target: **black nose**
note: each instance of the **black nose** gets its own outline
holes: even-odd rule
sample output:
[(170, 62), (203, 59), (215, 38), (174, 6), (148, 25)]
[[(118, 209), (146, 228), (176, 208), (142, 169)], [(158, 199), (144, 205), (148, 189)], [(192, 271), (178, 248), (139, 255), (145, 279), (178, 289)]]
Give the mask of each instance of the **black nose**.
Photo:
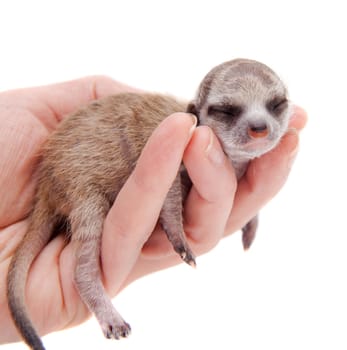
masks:
[(258, 123), (250, 123), (248, 127), (248, 135), (252, 138), (264, 138), (268, 136), (269, 132), (269, 130), (267, 124), (264, 122), (260, 122)]

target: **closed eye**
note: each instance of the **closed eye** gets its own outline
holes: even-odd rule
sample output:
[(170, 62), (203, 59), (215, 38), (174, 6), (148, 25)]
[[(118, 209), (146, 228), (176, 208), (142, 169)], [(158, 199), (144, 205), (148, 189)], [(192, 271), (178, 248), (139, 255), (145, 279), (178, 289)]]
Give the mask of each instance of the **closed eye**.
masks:
[(269, 111), (276, 115), (280, 115), (288, 106), (288, 102), (287, 98), (283, 97), (275, 97), (268, 102), (266, 106)]
[(235, 105), (213, 105), (208, 107), (208, 115), (210, 116), (219, 117), (230, 118), (234, 118), (240, 116), (242, 112), (243, 111), (241, 106)]

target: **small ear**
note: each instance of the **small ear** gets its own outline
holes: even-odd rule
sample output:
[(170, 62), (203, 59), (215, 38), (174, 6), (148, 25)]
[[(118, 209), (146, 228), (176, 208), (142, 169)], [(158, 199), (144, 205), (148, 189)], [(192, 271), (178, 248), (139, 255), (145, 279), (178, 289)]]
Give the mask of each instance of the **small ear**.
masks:
[(195, 103), (194, 102), (190, 102), (187, 107), (187, 108), (186, 112), (189, 113), (196, 115), (198, 118), (198, 115)]
[(189, 113), (194, 114), (197, 118), (197, 125), (201, 124), (200, 123), (199, 120), (199, 116), (196, 106), (194, 102), (190, 102), (187, 107), (187, 108), (186, 112)]

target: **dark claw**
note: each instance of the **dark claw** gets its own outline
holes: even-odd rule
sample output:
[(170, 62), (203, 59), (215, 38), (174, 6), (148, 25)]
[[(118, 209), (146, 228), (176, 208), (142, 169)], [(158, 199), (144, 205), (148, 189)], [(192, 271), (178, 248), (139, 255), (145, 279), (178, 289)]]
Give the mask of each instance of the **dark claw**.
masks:
[(124, 324), (121, 328), (121, 335), (124, 339), (125, 338), (129, 335), (130, 335), (131, 331), (131, 328), (129, 324), (125, 323)]
[(177, 247), (174, 247), (176, 252), (178, 253), (184, 262), (193, 267), (196, 267), (196, 264), (195, 257), (191, 250), (187, 247), (181, 246), (181, 245)]
[[(112, 330), (110, 329), (108, 329), (105, 335), (105, 336), (107, 339), (111, 339), (112, 337)], [(111, 326), (110, 328), (112, 328)]]

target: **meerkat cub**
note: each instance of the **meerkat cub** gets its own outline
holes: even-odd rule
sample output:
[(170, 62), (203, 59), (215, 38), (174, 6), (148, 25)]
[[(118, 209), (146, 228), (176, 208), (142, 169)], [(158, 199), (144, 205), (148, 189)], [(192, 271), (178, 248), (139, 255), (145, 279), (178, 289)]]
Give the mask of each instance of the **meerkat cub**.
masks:
[[(111, 338), (127, 337), (130, 332), (130, 327), (115, 309), (105, 291), (101, 279), (99, 259), (103, 222), (118, 193), (135, 166), (142, 149), (152, 132), (164, 118), (175, 112), (187, 111), (196, 115), (200, 125), (208, 125), (219, 138), (225, 153), (233, 164), (238, 178), (243, 175), (250, 160), (260, 156), (275, 147), (287, 128), (290, 113), (286, 87), (270, 68), (259, 62), (243, 59), (237, 59), (219, 65), (210, 71), (200, 85), (195, 100), (188, 104), (167, 96), (156, 94), (127, 93), (111, 96), (95, 101), (63, 120), (44, 145), (38, 167), (38, 184), (30, 216), (30, 223), (27, 233), (16, 250), (9, 268), (7, 283), (8, 304), (16, 326), (25, 341), (32, 349), (43, 350), (44, 346), (31, 321), (25, 305), (25, 288), (28, 271), (34, 259), (49, 241), (56, 226), (64, 222), (69, 229), (69, 235), (76, 245), (75, 285), (82, 299), (98, 320), (105, 336)], [(185, 238), (182, 220), (183, 203), (191, 185), (186, 171), (182, 167), (169, 191), (160, 214), (159, 221), (176, 251), (184, 261), (195, 266), (195, 258)], [(246, 250), (253, 241), (257, 225), (257, 218), (253, 218), (243, 229), (243, 245)]]

